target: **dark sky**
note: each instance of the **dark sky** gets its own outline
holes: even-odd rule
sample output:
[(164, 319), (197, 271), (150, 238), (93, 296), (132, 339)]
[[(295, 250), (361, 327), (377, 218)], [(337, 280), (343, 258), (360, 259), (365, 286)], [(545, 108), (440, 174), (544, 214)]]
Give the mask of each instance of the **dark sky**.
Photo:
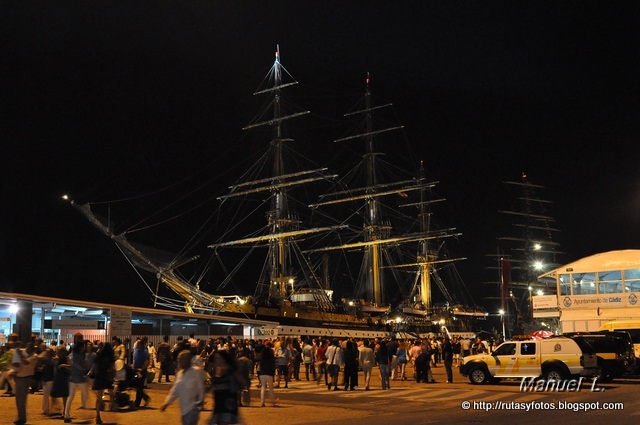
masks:
[(362, 93), (365, 73), (373, 74), (373, 91), (381, 100), (392, 103), (416, 156), (426, 161), (429, 177), (440, 182), (439, 193), (447, 198), (446, 223), (463, 233), (454, 251), (470, 259), (458, 266), (467, 284), (481, 294), (487, 253), (493, 252), (501, 218), (497, 212), (510, 202), (503, 181), (517, 180), (523, 170), (534, 183), (547, 187), (543, 197), (555, 201), (550, 213), (556, 217), (565, 263), (598, 252), (639, 247), (640, 211), (640, 68), (640, 6), (634, 1), (457, 2), (448, 1), (143, 1), (21, 2), (3, 3), (0, 17), (2, 88), (2, 202), (0, 229), (4, 270), (0, 290), (84, 298), (134, 298), (131, 303), (148, 305), (147, 293), (111, 242), (102, 237), (59, 197), (66, 192), (80, 202), (120, 199), (165, 186), (209, 165), (216, 194), (232, 182), (238, 173), (230, 164), (240, 161), (247, 148), (241, 128), (253, 118), (260, 106), (251, 95), (271, 65), (276, 44), (280, 45), (283, 64), (300, 83), (296, 102), (313, 113), (308, 122), (316, 136), (308, 154), (330, 152), (333, 124)]

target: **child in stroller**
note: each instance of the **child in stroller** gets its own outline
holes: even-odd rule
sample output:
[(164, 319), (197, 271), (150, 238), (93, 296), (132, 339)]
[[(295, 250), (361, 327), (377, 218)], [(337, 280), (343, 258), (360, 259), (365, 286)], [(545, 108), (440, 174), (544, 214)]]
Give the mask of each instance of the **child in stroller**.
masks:
[(110, 411), (117, 411), (121, 409), (134, 409), (134, 402), (131, 396), (129, 395), (128, 390), (134, 387), (134, 382), (136, 375), (132, 367), (124, 364), (123, 360), (117, 360), (115, 363), (115, 370), (116, 370), (114, 382), (114, 388), (111, 399), (106, 401), (110, 402)]

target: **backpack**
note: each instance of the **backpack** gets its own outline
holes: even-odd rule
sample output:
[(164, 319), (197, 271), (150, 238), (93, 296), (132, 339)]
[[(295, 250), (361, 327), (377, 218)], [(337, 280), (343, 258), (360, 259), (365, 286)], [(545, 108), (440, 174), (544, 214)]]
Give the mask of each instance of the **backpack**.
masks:
[(399, 364), (405, 364), (407, 363), (406, 350), (402, 349), (397, 351), (398, 361)]

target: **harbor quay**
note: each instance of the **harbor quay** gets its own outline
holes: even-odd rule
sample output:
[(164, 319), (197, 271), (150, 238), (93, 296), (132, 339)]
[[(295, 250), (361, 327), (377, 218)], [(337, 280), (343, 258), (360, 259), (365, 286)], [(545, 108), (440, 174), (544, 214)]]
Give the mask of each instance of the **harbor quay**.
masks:
[[(382, 392), (377, 366), (373, 371), (370, 391), (365, 391), (363, 385), (363, 376), (360, 370), (358, 379), (360, 384), (354, 391), (328, 391), (323, 381), (319, 386), (312, 378), (307, 382), (302, 371), (300, 381), (291, 380), (288, 388), (275, 388), (275, 394), (279, 401), (275, 406), (267, 402), (266, 407), (261, 407), (257, 376), (253, 376), (250, 391), (250, 404), (239, 408), (240, 424), (276, 424), (283, 425), (336, 423), (342, 421), (347, 421), (352, 424), (365, 423), (366, 412), (371, 410), (368, 396)], [(178, 401), (172, 404), (164, 411), (160, 409), (173, 383), (158, 383), (157, 379), (152, 383), (148, 384), (146, 392), (151, 398), (149, 405), (135, 409), (124, 408), (117, 411), (103, 411), (101, 415), (105, 425), (181, 424), (181, 415)], [(391, 390), (386, 390), (389, 400), (394, 400), (394, 393), (401, 391), (425, 390), (425, 396), (429, 390), (460, 388), (467, 388), (471, 384), (454, 369), (454, 384), (446, 384), (446, 375), (443, 365), (431, 369), (437, 383), (417, 383), (413, 378), (413, 368), (407, 368), (407, 380), (403, 381), (399, 379), (391, 381)], [(37, 391), (27, 397), (27, 424), (63, 424), (63, 406), (59, 398), (52, 408), (50, 416), (45, 416), (42, 411), (43, 391)], [(95, 392), (90, 392), (86, 410), (82, 408), (81, 394), (76, 393), (71, 409), (72, 424), (94, 424), (96, 416), (95, 409)], [(0, 394), (0, 424), (11, 424), (17, 419), (15, 398), (6, 394)], [(213, 396), (211, 390), (206, 394), (205, 403), (198, 424), (208, 424), (212, 414)], [(401, 411), (403, 406), (396, 403), (396, 410)], [(130, 396), (135, 397), (135, 390), (129, 390)], [(337, 401), (344, 405), (336, 406)], [(343, 383), (341, 374), (339, 383)], [(397, 403), (403, 402), (399, 398)], [(343, 399), (348, 395), (348, 400)]]

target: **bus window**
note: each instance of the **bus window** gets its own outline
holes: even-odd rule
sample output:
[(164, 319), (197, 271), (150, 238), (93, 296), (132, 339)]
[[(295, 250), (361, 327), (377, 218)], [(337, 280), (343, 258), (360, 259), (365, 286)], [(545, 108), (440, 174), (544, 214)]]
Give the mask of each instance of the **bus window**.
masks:
[(618, 293), (622, 293), (622, 271), (616, 271), (598, 272), (598, 293), (603, 294)]

